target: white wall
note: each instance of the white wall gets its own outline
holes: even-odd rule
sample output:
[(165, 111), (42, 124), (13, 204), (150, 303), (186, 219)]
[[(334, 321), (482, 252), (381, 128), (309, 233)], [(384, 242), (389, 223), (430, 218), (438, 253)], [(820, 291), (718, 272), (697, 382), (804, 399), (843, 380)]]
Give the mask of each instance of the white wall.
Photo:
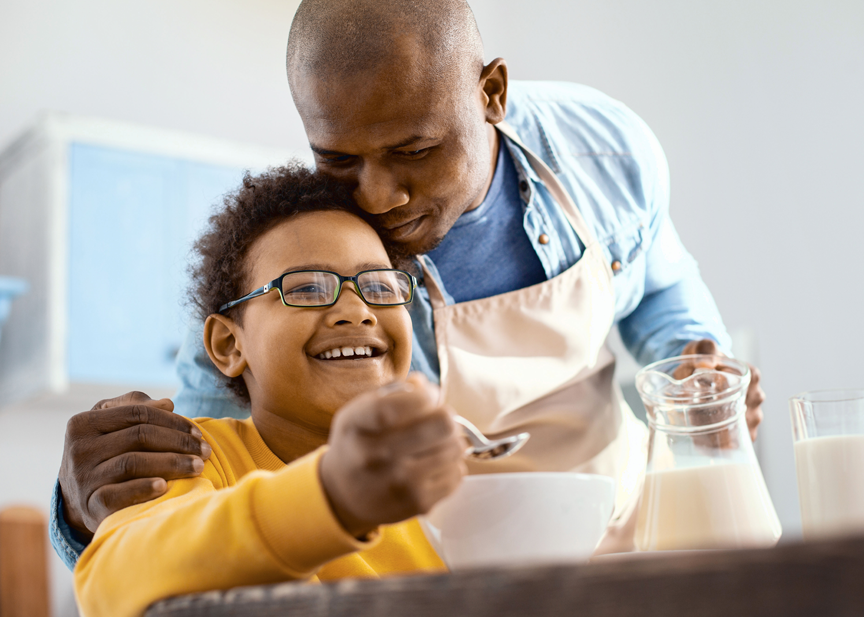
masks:
[(289, 25), (300, 0), (2, 0), (0, 4), (0, 149), (32, 122), (39, 110), (47, 109), (133, 122), (283, 148), (305, 147), (306, 141), (288, 89), (284, 61)]
[[(803, 389), (864, 385), (862, 256), (857, 244), (864, 224), (864, 147), (864, 4), (858, 0), (728, 0), (708, 2), (681, 0), (472, 0), (490, 57), (507, 57), (513, 78), (575, 80), (600, 88), (630, 105), (651, 124), (669, 156), (673, 180), (673, 215), (683, 239), (699, 261), (730, 328), (754, 328), (769, 399), (762, 437), (766, 476), (787, 533), (795, 534), (799, 523), (786, 398)], [(0, 15), (0, 148), (45, 108), (131, 121), (293, 149), (305, 147), (302, 126), (292, 106), (283, 68), (285, 41), (296, 0), (159, 0), (112, 2), (105, 0), (4, 0)]]

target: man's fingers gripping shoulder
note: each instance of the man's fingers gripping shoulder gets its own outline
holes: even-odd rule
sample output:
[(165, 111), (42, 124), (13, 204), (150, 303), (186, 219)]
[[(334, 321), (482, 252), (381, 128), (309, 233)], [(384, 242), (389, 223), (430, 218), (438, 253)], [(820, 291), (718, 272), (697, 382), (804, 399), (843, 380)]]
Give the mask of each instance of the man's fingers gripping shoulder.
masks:
[(91, 431), (103, 434), (122, 430), (134, 426), (144, 424), (159, 426), (191, 434), (197, 437), (201, 437), (201, 433), (191, 420), (168, 411), (140, 403), (116, 407), (112, 407), (94, 410), (80, 414), (87, 423)]
[(98, 526), (108, 516), (124, 508), (155, 499), (167, 492), (167, 482), (161, 478), (139, 478), (120, 483), (105, 485), (96, 490), (90, 497), (88, 504), (88, 510)]

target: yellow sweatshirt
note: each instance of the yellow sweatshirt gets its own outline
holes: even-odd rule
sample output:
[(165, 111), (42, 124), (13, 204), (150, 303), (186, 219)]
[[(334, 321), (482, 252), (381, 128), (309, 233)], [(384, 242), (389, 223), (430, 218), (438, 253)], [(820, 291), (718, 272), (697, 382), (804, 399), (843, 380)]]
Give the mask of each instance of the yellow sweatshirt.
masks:
[(368, 541), (360, 541), (348, 534), (332, 513), (318, 475), (319, 460), (325, 447), (287, 465), (269, 450), (250, 420), (205, 419), (195, 420), (213, 451), (200, 478), (171, 481), (167, 493), (156, 500), (127, 508), (108, 517), (99, 527), (91, 544), (83, 553), (74, 571), (76, 595), (83, 617), (120, 617), (141, 615), (151, 603), (167, 597), (247, 585), (266, 584), (295, 579), (316, 581), (352, 577), (374, 577), (395, 573), (444, 571), (444, 564), (426, 540), (416, 519), (380, 528)]

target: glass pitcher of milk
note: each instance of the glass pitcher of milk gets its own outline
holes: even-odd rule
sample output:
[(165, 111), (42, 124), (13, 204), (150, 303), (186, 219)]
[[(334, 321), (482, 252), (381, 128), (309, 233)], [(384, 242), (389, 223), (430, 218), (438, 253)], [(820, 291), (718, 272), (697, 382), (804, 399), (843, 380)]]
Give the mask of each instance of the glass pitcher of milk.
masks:
[(797, 475), (802, 519), (802, 530), (805, 540), (864, 533), (864, 390), (838, 390), (802, 393), (790, 399)]
[(781, 536), (781, 527), (758, 464), (746, 424), (746, 394), (750, 379), (749, 366), (733, 359), (715, 355), (692, 355), (673, 358), (646, 366), (636, 375), (636, 385), (647, 411), (650, 431), (648, 460), (635, 540), (639, 550), (683, 550), (774, 546)]

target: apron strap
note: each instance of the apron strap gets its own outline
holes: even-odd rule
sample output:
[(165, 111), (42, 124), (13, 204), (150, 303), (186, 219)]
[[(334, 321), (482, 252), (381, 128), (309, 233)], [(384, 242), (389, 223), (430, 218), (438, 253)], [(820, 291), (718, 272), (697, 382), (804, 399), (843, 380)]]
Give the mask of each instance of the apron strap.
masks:
[(527, 147), (521, 140), (516, 132), (505, 120), (495, 126), (498, 130), (520, 148), (536, 173), (544, 183), (546, 187), (561, 207), (577, 234), (586, 245), (592, 241), (593, 236), (590, 232), (584, 219), (572, 198), (556, 175), (543, 160)]
[(426, 266), (426, 256), (420, 256), (419, 259), (423, 274), (423, 283), (427, 290), (433, 310), (442, 308), (446, 306), (446, 302), (442, 291), (437, 280)]

